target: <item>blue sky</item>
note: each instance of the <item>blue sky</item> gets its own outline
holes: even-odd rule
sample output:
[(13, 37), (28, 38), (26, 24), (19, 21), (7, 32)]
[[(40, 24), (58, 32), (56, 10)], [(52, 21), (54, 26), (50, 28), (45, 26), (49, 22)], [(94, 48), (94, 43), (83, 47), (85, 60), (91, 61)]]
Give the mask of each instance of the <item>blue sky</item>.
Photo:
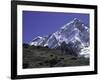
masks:
[(56, 31), (61, 27), (75, 18), (77, 18), (81, 20), (81, 21), (87, 25), (89, 25), (89, 14), (75, 13), (65, 13), (49, 12), (44, 12), (28, 11), (23, 11), (23, 42), (25, 43), (29, 43), (34, 38), (37, 36), (44, 36), (52, 33)]

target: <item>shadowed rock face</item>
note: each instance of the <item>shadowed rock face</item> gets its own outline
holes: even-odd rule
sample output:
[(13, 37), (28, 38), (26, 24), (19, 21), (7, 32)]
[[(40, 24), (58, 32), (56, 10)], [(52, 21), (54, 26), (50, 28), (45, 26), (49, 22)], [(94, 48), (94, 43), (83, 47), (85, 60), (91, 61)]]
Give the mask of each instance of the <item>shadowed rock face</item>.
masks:
[(64, 41), (61, 45), (61, 52), (64, 54), (75, 56), (78, 56), (81, 50), (80, 46), (77, 45), (71, 42), (70, 41), (67, 45)]

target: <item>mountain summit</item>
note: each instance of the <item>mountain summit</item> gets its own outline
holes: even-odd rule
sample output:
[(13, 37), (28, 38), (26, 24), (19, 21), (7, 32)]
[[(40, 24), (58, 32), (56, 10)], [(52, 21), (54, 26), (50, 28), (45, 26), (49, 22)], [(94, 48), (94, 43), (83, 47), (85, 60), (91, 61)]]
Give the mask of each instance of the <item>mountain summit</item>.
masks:
[(76, 18), (73, 19), (73, 20), (68, 23), (67, 23), (63, 26), (57, 31), (49, 35), (43, 37), (37, 36), (39, 37), (34, 38), (30, 44), (31, 45), (40, 46), (44, 46), (42, 47), (48, 46), (50, 48), (56, 48), (60, 46), (62, 42), (65, 42), (67, 45), (70, 41), (71, 42), (80, 46), (81, 47), (88, 47), (89, 45), (89, 27), (87, 26), (82, 22), (80, 22), (82, 21)]

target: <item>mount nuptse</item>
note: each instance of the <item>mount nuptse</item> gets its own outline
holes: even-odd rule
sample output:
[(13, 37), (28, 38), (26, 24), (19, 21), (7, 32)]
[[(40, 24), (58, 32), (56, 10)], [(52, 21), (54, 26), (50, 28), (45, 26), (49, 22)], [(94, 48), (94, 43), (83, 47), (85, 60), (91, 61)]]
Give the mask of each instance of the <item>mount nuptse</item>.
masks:
[(89, 47), (90, 43), (89, 45), (90, 41), (89, 43), (90, 39), (89, 41), (89, 35), (90, 31), (89, 33), (89, 27), (87, 26), (82, 22), (78, 19), (76, 18), (73, 19), (73, 20), (63, 26), (57, 31), (49, 35), (43, 37), (39, 36), (38, 36), (32, 40), (32, 43), (31, 41), (30, 45), (39, 46), (44, 46), (42, 47), (48, 46), (50, 48), (56, 48), (60, 46), (61, 46), (62, 42), (65, 42), (67, 44), (71, 42), (71, 43), (76, 44), (82, 48), (86, 48)]

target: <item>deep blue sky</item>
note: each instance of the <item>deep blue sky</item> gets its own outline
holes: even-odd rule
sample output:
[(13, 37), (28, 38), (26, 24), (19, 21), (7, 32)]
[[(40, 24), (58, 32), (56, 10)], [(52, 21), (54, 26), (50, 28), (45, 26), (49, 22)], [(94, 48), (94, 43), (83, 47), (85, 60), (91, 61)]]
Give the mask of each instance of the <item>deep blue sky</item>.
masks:
[(29, 43), (34, 38), (37, 36), (44, 36), (52, 33), (56, 31), (61, 27), (67, 23), (75, 18), (78, 18), (79, 19), (84, 23), (88, 25), (89, 25), (89, 14), (72, 13), (64, 13), (48, 12), (44, 12), (28, 11), (23, 11), (23, 42), (25, 43)]

